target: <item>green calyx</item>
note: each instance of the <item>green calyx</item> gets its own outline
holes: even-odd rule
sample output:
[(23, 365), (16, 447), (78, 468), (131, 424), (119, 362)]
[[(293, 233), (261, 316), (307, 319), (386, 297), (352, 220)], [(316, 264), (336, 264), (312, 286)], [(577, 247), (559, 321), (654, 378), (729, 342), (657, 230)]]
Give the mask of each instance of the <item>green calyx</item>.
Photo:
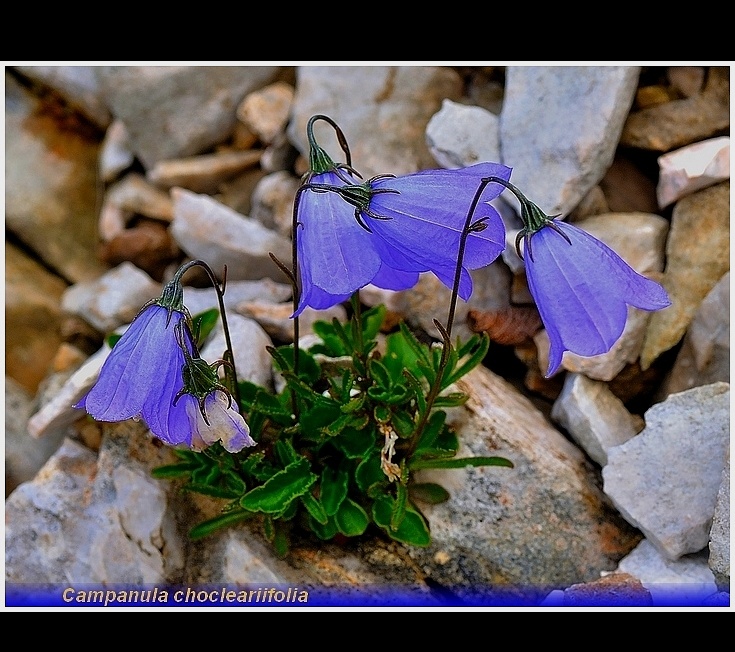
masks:
[(175, 310), (181, 312), (185, 312), (185, 309), (183, 299), (183, 287), (179, 279), (176, 275), (171, 281), (164, 286), (161, 296), (154, 303), (166, 308), (170, 311)]
[(186, 360), (182, 370), (183, 378), (183, 387), (181, 394), (189, 394), (197, 398), (201, 403), (208, 395), (217, 390), (228, 391), (220, 381), (216, 369), (224, 362), (220, 361), (211, 365), (207, 363), (204, 359), (198, 357), (194, 358), (185, 354)]
[(531, 236), (547, 226), (554, 229), (571, 245), (571, 242), (566, 234), (556, 225), (555, 220), (560, 215), (549, 216), (540, 209), (535, 203), (531, 201), (516, 187), (511, 183), (499, 177), (491, 177), (487, 180), (499, 183), (507, 188), (515, 195), (519, 202), (521, 211), (520, 217), (523, 223), (523, 227), (516, 236), (515, 245), (517, 253), (520, 258), (524, 257), (520, 249), (520, 243), (522, 239), (525, 244), (525, 248), (529, 256), (533, 261), (533, 255), (531, 247)]
[(311, 142), (310, 145), (309, 159), (310, 169), (312, 173), (317, 174), (325, 173), (336, 169), (336, 165), (326, 151), (315, 143)]
[(343, 199), (361, 211), (367, 211), (369, 207), (372, 196), (375, 191), (370, 187), (370, 181), (362, 184), (350, 184), (338, 187), (336, 190)]
[(501, 184), (510, 190), (518, 200), (520, 204), (521, 213), (520, 217), (524, 225), (523, 230), (523, 234), (531, 235), (552, 222), (555, 216), (551, 217), (545, 214), (535, 203), (531, 201), (515, 186), (511, 183), (499, 177), (492, 177), (488, 180)]

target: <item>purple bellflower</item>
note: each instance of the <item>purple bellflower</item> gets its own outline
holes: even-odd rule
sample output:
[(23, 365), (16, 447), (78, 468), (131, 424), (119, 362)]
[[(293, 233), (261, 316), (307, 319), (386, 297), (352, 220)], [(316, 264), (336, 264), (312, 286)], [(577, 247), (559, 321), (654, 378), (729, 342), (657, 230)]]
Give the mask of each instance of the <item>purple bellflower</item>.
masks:
[(184, 355), (177, 338), (176, 329), (189, 320), (190, 316), (183, 304), (183, 289), (177, 277), (164, 287), (161, 297), (146, 304), (114, 346), (103, 364), (95, 384), (91, 389), (74, 407), (84, 409), (96, 420), (111, 422), (143, 418), (148, 424), (151, 419), (156, 420), (159, 410), (171, 404), (183, 385), (181, 370), (184, 363)]
[[(348, 299), (354, 292), (368, 284), (391, 290), (404, 290), (416, 285), (420, 273), (431, 271), (448, 287), (453, 287), (461, 234), (465, 226), (468, 209), (483, 178), (491, 177), (510, 178), (511, 169), (497, 163), (483, 163), (460, 169), (427, 170), (398, 177), (382, 175), (363, 182), (349, 166), (336, 165), (310, 136), (312, 173), (297, 199), (297, 223), (294, 235), (297, 245), (300, 295), (295, 317), (308, 307), (324, 309)], [(499, 213), (487, 203), (502, 193), (502, 189), (490, 184), (482, 194), (482, 214), (468, 234), (458, 294), (466, 301), (472, 293), (472, 281), (468, 271), (488, 265), (499, 256), (505, 245), (505, 229)]]
[(524, 256), (528, 286), (536, 304), (550, 340), (549, 362), (546, 377), (554, 375), (561, 365), (564, 351), (569, 351), (581, 356), (594, 356), (608, 352), (620, 337), (625, 327), (629, 305), (647, 311), (655, 311), (668, 307), (671, 303), (666, 291), (661, 285), (635, 271), (612, 249), (580, 228), (544, 214), (538, 207), (507, 181), (500, 181), (519, 199), (524, 226), (515, 241), (518, 252), (521, 238), (524, 242)]
[(185, 324), (181, 324), (177, 329), (185, 359), (185, 363), (178, 373), (184, 378), (181, 389), (157, 421), (149, 423), (152, 432), (170, 444), (186, 444), (189, 448), (199, 451), (219, 441), (228, 452), (235, 453), (256, 443), (250, 436), (249, 427), (238, 410), (236, 403), (225, 386), (220, 383), (216, 369), (225, 362), (219, 361), (211, 365), (201, 358), (191, 340)]

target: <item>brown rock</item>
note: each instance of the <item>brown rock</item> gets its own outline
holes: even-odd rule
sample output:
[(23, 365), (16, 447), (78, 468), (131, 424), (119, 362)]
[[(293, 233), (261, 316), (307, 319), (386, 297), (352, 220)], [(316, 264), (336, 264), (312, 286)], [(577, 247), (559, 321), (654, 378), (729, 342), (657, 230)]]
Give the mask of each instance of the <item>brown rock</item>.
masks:
[(180, 259), (182, 253), (165, 225), (154, 221), (141, 220), (138, 226), (124, 230), (112, 239), (100, 246), (100, 258), (113, 268), (127, 260), (146, 272), (155, 280), (161, 282), (165, 271), (169, 265)]
[(702, 93), (683, 99), (675, 100), (640, 110), (629, 115), (621, 136), (620, 145), (664, 152), (701, 140), (721, 134), (730, 128), (730, 92), (729, 67), (710, 67)]
[(95, 278), (106, 270), (95, 255), (97, 240), (97, 214), (99, 206), (97, 167), (99, 141), (87, 128), (59, 117), (48, 103), (41, 102), (6, 73), (5, 122), (6, 149), (5, 190), (6, 228), (37, 253), (42, 260), (70, 283)]
[(658, 356), (678, 343), (686, 331), (699, 305), (713, 287), (729, 269), (730, 248), (729, 244), (730, 224), (730, 183), (727, 181), (695, 193), (680, 200), (674, 208), (667, 244), (667, 260), (662, 282), (672, 301), (672, 305), (651, 315), (641, 354), (641, 367), (646, 370)]
[(539, 313), (535, 306), (511, 306), (493, 311), (469, 310), (467, 314), (467, 326), (474, 332), (479, 333), (483, 332), (487, 333), (491, 340), (501, 345), (518, 345), (532, 338), (543, 326)]
[(47, 374), (61, 342), (60, 326), (63, 318), (61, 307), (61, 297), (67, 286), (63, 280), (49, 272), (33, 259), (6, 241), (5, 250), (5, 316), (6, 338), (5, 342), (6, 374), (14, 379), (32, 395), (36, 394), (39, 384)]

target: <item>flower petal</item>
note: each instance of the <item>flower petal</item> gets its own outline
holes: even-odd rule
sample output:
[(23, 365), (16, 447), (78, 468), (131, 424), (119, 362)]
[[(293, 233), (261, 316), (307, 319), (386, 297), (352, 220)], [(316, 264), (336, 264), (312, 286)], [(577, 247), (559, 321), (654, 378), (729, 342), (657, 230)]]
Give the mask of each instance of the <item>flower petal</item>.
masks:
[(220, 440), (224, 448), (232, 454), (257, 443), (249, 436), (250, 429), (244, 419), (237, 410), (234, 402), (226, 393), (214, 391), (205, 398), (205, 410), (209, 425), (204, 419), (197, 405), (197, 429), (199, 434), (204, 442), (210, 445)]
[[(369, 283), (381, 266), (380, 257), (373, 247), (371, 234), (355, 220), (355, 209), (336, 193), (326, 191), (306, 190), (300, 196), (298, 211), (299, 226), (296, 234), (302, 296), (300, 311), (306, 305), (311, 305), (311, 285), (320, 289), (314, 296), (349, 296), (358, 289)], [(311, 183), (328, 184), (341, 186), (345, 183), (333, 172), (314, 176)]]
[[(367, 218), (370, 227), (390, 245), (405, 254), (407, 259), (419, 265), (419, 270), (412, 266), (411, 271), (432, 271), (452, 288), (461, 235), (473, 200), (483, 178), (498, 176), (507, 179), (510, 175), (510, 169), (496, 164), (485, 163), (456, 170), (429, 170), (396, 178), (377, 179), (373, 184), (375, 190), (395, 189), (398, 193), (374, 193), (369, 208), (378, 216), (390, 218), (385, 220)], [(472, 220), (476, 222), (480, 217), (486, 226), (483, 231), (470, 233), (467, 239), (462, 266), (466, 269), (475, 269), (492, 263), (501, 253), (505, 245), (505, 231), (503, 223), (497, 211), (486, 203), (501, 193), (503, 186), (491, 183), (484, 189)], [(467, 279), (462, 286), (467, 290)]]
[(83, 407), (94, 418), (101, 421), (120, 421), (139, 416), (147, 402), (159, 400), (166, 391), (165, 378), (161, 376), (161, 368), (169, 368), (172, 358), (178, 358), (183, 366), (183, 359), (174, 334), (175, 325), (185, 316), (177, 311), (172, 311), (170, 317), (167, 309), (153, 303), (139, 314), (115, 345), (102, 366), (96, 383), (76, 407)]
[(536, 303), (550, 341), (548, 376), (555, 374), (561, 364), (564, 350), (583, 356), (593, 356), (608, 352), (623, 333), (627, 319), (628, 305), (655, 311), (669, 304), (665, 291), (661, 286), (637, 273), (611, 249), (589, 234), (575, 226), (556, 220), (555, 225), (570, 241), (549, 225), (531, 235), (530, 251), (525, 254), (527, 278), (530, 291)]
[[(181, 347), (177, 346), (176, 354), (164, 360), (158, 370), (163, 386), (160, 396), (152, 396), (145, 403), (142, 410), (142, 417), (153, 434), (165, 442), (171, 445), (187, 442), (190, 437), (191, 428), (184, 426), (174, 402), (183, 388), (183, 368), (185, 360)], [(184, 337), (190, 356), (194, 353), (189, 329), (183, 328)]]

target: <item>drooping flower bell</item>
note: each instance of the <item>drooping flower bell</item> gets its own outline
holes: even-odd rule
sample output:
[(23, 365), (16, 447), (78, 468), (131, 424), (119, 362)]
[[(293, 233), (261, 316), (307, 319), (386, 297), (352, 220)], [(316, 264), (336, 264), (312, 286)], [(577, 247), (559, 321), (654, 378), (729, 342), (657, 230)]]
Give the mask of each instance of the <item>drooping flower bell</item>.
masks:
[(142, 417), (148, 424), (151, 418), (156, 418), (160, 410), (171, 404), (182, 386), (181, 371), (184, 361), (184, 354), (176, 334), (176, 328), (189, 321), (190, 317), (183, 303), (183, 289), (180, 281), (181, 275), (177, 274), (164, 288), (161, 296), (145, 305), (114, 346), (103, 364), (95, 384), (90, 390), (74, 407), (84, 409), (96, 420), (112, 422)]
[[(468, 210), (482, 179), (489, 177), (510, 178), (511, 169), (497, 163), (482, 163), (465, 168), (429, 170), (397, 177), (382, 175), (363, 182), (349, 165), (337, 165), (315, 141), (311, 129), (316, 116), (309, 123), (311, 175), (297, 198), (297, 228), (294, 235), (297, 245), (300, 296), (296, 316), (307, 306), (325, 309), (350, 297), (354, 292), (368, 284), (391, 290), (404, 290), (416, 285), (420, 273), (431, 271), (448, 287), (453, 287), (460, 241)], [(472, 281), (468, 271), (491, 264), (505, 247), (505, 229), (499, 214), (488, 203), (502, 192), (502, 188), (490, 184), (482, 193), (482, 213), (468, 234), (462, 267), (459, 294), (466, 301), (472, 293)]]
[(666, 291), (660, 284), (636, 272), (612, 249), (579, 227), (546, 215), (507, 180), (497, 180), (500, 184), (510, 189), (520, 202), (522, 220), (524, 225), (516, 240), (516, 247), (520, 256), (520, 239), (524, 241), (523, 255), (529, 289), (538, 309), (550, 341), (549, 361), (546, 378), (558, 372), (565, 350), (581, 356), (594, 356), (608, 352), (623, 333), (627, 319), (629, 305), (645, 311), (655, 311), (668, 307), (671, 303)]
[(211, 365), (200, 357), (194, 345), (189, 346), (190, 339), (185, 323), (176, 328), (185, 360), (179, 372), (183, 379), (183, 386), (166, 410), (161, 412), (158, 420), (148, 422), (152, 432), (166, 442), (173, 445), (182, 444), (199, 451), (219, 441), (228, 452), (235, 453), (256, 443), (250, 436), (249, 427), (240, 413), (236, 402), (219, 379), (216, 369), (225, 362), (219, 361)]

